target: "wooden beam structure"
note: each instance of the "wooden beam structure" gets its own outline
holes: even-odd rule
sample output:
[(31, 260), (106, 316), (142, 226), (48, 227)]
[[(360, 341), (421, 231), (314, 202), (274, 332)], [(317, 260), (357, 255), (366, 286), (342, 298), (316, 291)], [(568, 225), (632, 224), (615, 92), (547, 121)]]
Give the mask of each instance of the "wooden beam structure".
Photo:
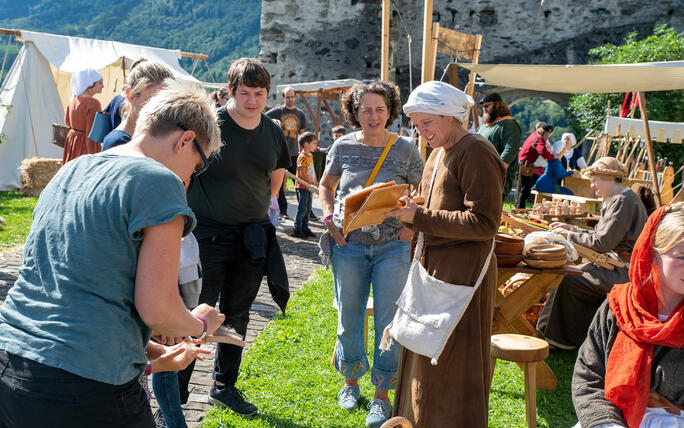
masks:
[(646, 99), (643, 92), (639, 91), (638, 94), (640, 111), (644, 129), (645, 143), (648, 155), (648, 163), (654, 192), (656, 205), (658, 207), (662, 206), (662, 202), (655, 165), (655, 157), (652, 145), (652, 141), (648, 121)]
[(389, 52), (390, 30), (390, 13), (391, 5), (390, 0), (382, 0), (382, 21), (381, 56), (381, 73), (380, 80), (384, 82), (389, 82)]
[[(432, 53), (432, 28), (433, 0), (424, 0), (423, 33), (422, 69), (421, 72), (421, 84), (434, 79), (434, 68), (430, 68), (429, 64), (432, 62), (432, 58), (434, 55)], [(420, 154), (423, 159), (426, 159), (427, 153), (427, 146), (425, 138), (421, 136), (419, 139), (419, 148)]]
[(322, 100), (326, 108), (326, 109), (330, 116), (332, 120), (334, 125), (336, 126), (340, 125), (340, 123), (335, 116), (326, 99), (324, 98), (322, 98)]

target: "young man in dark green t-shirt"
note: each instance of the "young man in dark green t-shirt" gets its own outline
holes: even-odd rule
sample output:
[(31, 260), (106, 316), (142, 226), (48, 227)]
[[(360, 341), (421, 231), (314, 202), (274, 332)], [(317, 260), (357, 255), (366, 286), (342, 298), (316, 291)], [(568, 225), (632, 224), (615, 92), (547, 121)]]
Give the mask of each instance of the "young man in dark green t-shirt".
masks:
[[(275, 235), (275, 229), (268, 219), (267, 213), (271, 198), (277, 194), (283, 180), (284, 171), (291, 163), (284, 135), (280, 127), (262, 113), (264, 109), (270, 86), (270, 75), (261, 62), (250, 57), (234, 61), (228, 73), (228, 82), (232, 103), (219, 109), (217, 113), (222, 145), (208, 169), (191, 183), (187, 201), (199, 220), (194, 233), (199, 243), (203, 275), (203, 282), (200, 303), (215, 304), (220, 295), (220, 309), (226, 316), (226, 323), (242, 335), (246, 334), (250, 308), (256, 297), (263, 275), (269, 274), (269, 286), (275, 283), (283, 294), (273, 297), (282, 309), (287, 301), (288, 289), (287, 276)], [(257, 413), (257, 407), (246, 401), (235, 387), (241, 360), (242, 348), (233, 345), (218, 344), (213, 375), (215, 382), (210, 392), (209, 402), (225, 406), (242, 415), (253, 415)]]

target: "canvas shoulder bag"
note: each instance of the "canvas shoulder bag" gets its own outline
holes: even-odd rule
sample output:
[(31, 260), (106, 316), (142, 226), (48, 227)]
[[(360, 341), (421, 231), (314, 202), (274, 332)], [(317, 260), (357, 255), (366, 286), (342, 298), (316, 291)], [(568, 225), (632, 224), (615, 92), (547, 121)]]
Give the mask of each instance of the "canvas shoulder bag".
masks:
[[(424, 246), (424, 234), (419, 232), (415, 251), (405, 287), (397, 302), (397, 310), (392, 322), (384, 331), (380, 347), (381, 350), (388, 350), (394, 340), (398, 341), (401, 345), (415, 353), (431, 358), (431, 363), (435, 365), (453, 331), (461, 319), (475, 292), (480, 285), (487, 271), (494, 248), (494, 240), (474, 286), (451, 284), (430, 276), (420, 262)], [(440, 148), (433, 171), (425, 206), (428, 207), (437, 169), (444, 150)]]

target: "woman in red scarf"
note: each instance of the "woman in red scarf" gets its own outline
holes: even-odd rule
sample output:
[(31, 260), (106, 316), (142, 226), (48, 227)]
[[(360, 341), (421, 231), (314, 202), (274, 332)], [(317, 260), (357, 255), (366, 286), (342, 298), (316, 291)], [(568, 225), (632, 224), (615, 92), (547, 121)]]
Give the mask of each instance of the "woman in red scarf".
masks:
[(641, 428), (662, 427), (684, 427), (684, 202), (662, 207), (651, 215), (634, 248), (629, 269), (630, 283), (615, 286), (593, 320), (586, 340), (580, 349), (572, 380), (573, 401), (579, 420), (577, 427), (589, 428), (594, 427), (608, 428), (617, 427)]

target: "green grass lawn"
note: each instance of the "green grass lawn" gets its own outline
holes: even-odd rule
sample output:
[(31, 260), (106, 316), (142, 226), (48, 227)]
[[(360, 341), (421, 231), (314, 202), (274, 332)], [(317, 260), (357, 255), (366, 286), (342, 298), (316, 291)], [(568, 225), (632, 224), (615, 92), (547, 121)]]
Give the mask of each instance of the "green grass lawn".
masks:
[(37, 199), (38, 198), (23, 195), (19, 192), (15, 191), (2, 191), (0, 194), (0, 215), (8, 224), (4, 227), (0, 226), (0, 251), (23, 243), (28, 235), (32, 221), (32, 215)]
[[(336, 325), (336, 310), (332, 308), (333, 290), (331, 273), (321, 269), (289, 302), (287, 316), (278, 315), (257, 338), (253, 346), (246, 352), (237, 386), (245, 393), (247, 399), (258, 406), (260, 413), (259, 417), (244, 419), (225, 409), (216, 407), (209, 412), (204, 421), (204, 427), (363, 427), (367, 411), (365, 407), (373, 393), (368, 374), (361, 379), (362, 406), (351, 412), (344, 411), (337, 406), (336, 395), (343, 382), (342, 377), (330, 365), (334, 344)], [(489, 427), (526, 427), (522, 371), (513, 363), (498, 361), (490, 397)], [(568, 427), (577, 422), (570, 396), (570, 380), (576, 352), (553, 352), (547, 361), (558, 377), (558, 391), (552, 393), (538, 390), (537, 399), (538, 423), (540, 427)], [(373, 344), (372, 321), (370, 317), (369, 343)]]

